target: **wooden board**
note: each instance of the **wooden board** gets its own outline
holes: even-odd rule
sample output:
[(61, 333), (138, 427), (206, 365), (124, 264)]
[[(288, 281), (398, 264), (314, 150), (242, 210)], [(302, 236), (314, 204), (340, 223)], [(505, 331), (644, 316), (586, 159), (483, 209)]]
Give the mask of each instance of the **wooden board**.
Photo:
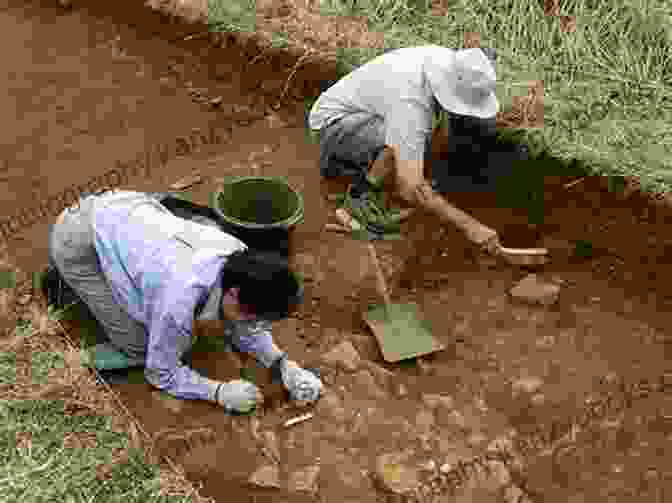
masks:
[(433, 337), (430, 324), (425, 320), (419, 318), (415, 304), (391, 304), (387, 313), (384, 306), (375, 307), (364, 314), (364, 321), (371, 330), (379, 345), (385, 361), (392, 363), (407, 359), (414, 358), (443, 350), (446, 347)]

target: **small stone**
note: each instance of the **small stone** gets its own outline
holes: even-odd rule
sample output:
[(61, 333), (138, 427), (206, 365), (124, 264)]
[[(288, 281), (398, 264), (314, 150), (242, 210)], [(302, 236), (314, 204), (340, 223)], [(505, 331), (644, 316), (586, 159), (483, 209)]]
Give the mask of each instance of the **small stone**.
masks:
[(424, 471), (433, 472), (435, 471), (437, 467), (437, 463), (432, 459), (420, 464), (420, 468)]
[(402, 398), (408, 396), (409, 392), (408, 393), (408, 388), (402, 383), (400, 383), (397, 387), (396, 393), (398, 397)]
[(479, 397), (474, 400), (474, 404), (477, 409), (481, 412), (483, 413), (487, 413), (489, 411), (489, 407), (487, 405), (485, 401), (482, 397)]
[(378, 457), (376, 461), (376, 478), (385, 489), (396, 494), (406, 494), (416, 490), (420, 487), (420, 482), (418, 470), (403, 463), (408, 458), (407, 454), (401, 453), (388, 453)]
[(659, 473), (656, 469), (650, 468), (646, 470), (644, 477), (647, 480), (655, 480), (659, 478)]
[(524, 278), (515, 286), (510, 291), (511, 296), (517, 300), (532, 304), (539, 304), (547, 307), (557, 302), (560, 290), (560, 286), (550, 283), (541, 282), (536, 274), (530, 274)]
[(537, 377), (528, 377), (526, 378), (522, 378), (517, 380), (513, 383), (512, 387), (515, 393), (525, 392), (526, 393), (532, 394), (539, 390), (543, 384), (543, 380)]
[(359, 353), (349, 341), (345, 341), (332, 349), (326, 354), (322, 358), (325, 363), (337, 366), (349, 372), (353, 372), (356, 371), (360, 364), (361, 360)]
[(32, 295), (30, 294), (23, 294), (25, 295), (21, 295), (17, 300), (17, 301), (20, 305), (24, 305), (28, 304), (31, 300), (32, 299)]
[(545, 335), (536, 341), (536, 346), (540, 349), (550, 349), (556, 344), (556, 340), (555, 336), (551, 335)]
[(312, 465), (297, 471), (290, 474), (289, 479), (289, 490), (295, 492), (305, 492), (311, 494), (315, 494), (318, 488), (317, 483), (318, 476), (320, 472), (320, 465)]
[(454, 400), (451, 396), (436, 394), (423, 394), (422, 398), (425, 405), (431, 409), (442, 408), (448, 410), (452, 410), (454, 407)]
[(546, 399), (545, 395), (542, 393), (535, 393), (531, 398), (531, 403), (535, 406), (541, 406), (545, 403)]
[(448, 463), (445, 463), (441, 465), (440, 470), (441, 473), (446, 474), (450, 473), (453, 469), (453, 467), (452, 465)]
[(274, 465), (265, 465), (260, 467), (253, 473), (249, 479), (249, 482), (254, 485), (267, 488), (280, 488), (280, 475), (278, 466)]

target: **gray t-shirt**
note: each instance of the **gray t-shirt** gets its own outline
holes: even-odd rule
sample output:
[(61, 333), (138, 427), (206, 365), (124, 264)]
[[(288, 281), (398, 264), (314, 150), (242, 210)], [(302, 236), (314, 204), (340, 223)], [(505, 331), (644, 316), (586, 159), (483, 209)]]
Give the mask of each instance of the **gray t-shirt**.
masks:
[(434, 114), (438, 111), (438, 106), (425, 75), (424, 64), (428, 56), (437, 52), (455, 51), (451, 49), (433, 45), (398, 49), (388, 52), (371, 60), (344, 77), (322, 94), (313, 106), (309, 118), (310, 129), (318, 130), (346, 115), (357, 112), (368, 112), (383, 119), (385, 126), (385, 144), (398, 146), (402, 160), (423, 160), (428, 139), (432, 132)]

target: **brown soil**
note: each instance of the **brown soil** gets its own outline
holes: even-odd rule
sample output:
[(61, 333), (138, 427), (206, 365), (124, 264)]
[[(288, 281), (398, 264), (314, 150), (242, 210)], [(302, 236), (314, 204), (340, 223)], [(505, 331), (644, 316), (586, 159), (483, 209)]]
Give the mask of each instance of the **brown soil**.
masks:
[[(672, 402), (658, 387), (637, 399), (625, 388), (642, 380), (658, 383), (669, 368), (670, 272), (669, 209), (652, 206), (645, 195), (609, 192), (603, 179), (591, 176), (567, 190), (565, 178), (545, 178), (544, 223), (531, 227), (525, 210), (501, 207), (493, 194), (448, 194), (450, 200), (501, 232), (505, 246), (549, 246), (554, 259), (540, 274), (562, 285), (559, 302), (547, 310), (515, 304), (506, 292), (526, 271), (484, 261), (454, 229), (440, 227), (434, 218), (417, 214), (404, 225), (404, 240), (376, 244), (389, 273), (393, 299), (417, 302), (436, 335), (449, 348), (420, 364), (386, 365), (372, 337), (362, 326), (360, 313), (371, 303), (379, 303), (364, 244), (322, 229), (334, 211), (324, 194), (338, 188), (319, 181), (316, 146), (308, 143), (303, 128), (303, 104), (299, 101), (276, 112), (270, 110), (294, 63), (267, 58), (260, 64), (245, 65), (253, 56), (234, 45), (209, 53), (207, 40), (167, 41), (194, 31), (180, 24), (168, 25), (158, 16), (124, 4), (124, 13), (104, 12), (106, 8), (65, 10), (42, 3), (14, 2), (0, 12), (0, 26), (16, 57), (5, 61), (3, 169), (1, 210), (4, 215), (106, 172), (117, 162), (137, 158), (154, 145), (172, 145), (195, 130), (217, 129), (219, 140), (186, 148), (189, 152), (128, 181), (129, 188), (158, 191), (198, 168), (206, 179), (189, 192), (195, 201), (205, 204), (219, 177), (252, 172), (248, 159), (258, 158), (264, 174), (285, 176), (305, 196), (306, 220), (295, 230), (293, 262), (307, 277), (307, 300), (297, 315), (275, 327), (276, 339), (298, 362), (320, 365), (329, 391), (309, 421), (286, 430), (280, 423), (298, 413), (263, 371), (256, 374), (270, 400), (256, 417), (230, 418), (208, 403), (184, 402), (176, 413), (145, 382), (117, 386), (121, 398), (157, 441), (157, 450), (182, 463), (191, 479), (203, 483), (202, 493), (222, 501), (314, 501), (316, 497), (289, 490), (252, 488), (245, 480), (264, 460), (263, 432), (276, 432), (282, 483), (302, 467), (320, 465), (317, 484), (322, 501), (383, 501), (385, 492), (370, 478), (378, 454), (413, 448), (418, 456), (442, 463), (452, 453), (467, 458), (478, 455), (484, 445), (514, 429), (525, 446), (537, 430), (554, 434), (523, 454), (521, 464), (508, 466), (515, 485), (536, 501), (642, 501), (660, 502), (671, 491), (669, 466)], [(17, 234), (9, 245), (20, 267), (28, 272), (43, 268), (47, 256), (48, 218)], [(621, 388), (624, 404), (583, 427), (568, 444), (554, 450), (571, 420), (587, 408), (586, 399), (616, 395)], [(344, 340), (351, 341), (375, 377), (338, 372), (319, 362), (322, 354)], [(196, 354), (194, 367), (217, 379), (238, 377), (240, 363), (221, 353)], [(422, 399), (427, 392), (451, 395), (455, 414), (429, 413)], [(464, 501), (494, 501), (503, 488), (476, 495), (477, 488), (463, 489)], [(515, 381), (533, 376), (541, 381), (539, 390), (514, 394)], [(593, 258), (579, 259), (571, 254), (576, 240), (592, 241)], [(252, 83), (269, 82), (266, 95)], [(206, 101), (220, 97), (215, 108)]]

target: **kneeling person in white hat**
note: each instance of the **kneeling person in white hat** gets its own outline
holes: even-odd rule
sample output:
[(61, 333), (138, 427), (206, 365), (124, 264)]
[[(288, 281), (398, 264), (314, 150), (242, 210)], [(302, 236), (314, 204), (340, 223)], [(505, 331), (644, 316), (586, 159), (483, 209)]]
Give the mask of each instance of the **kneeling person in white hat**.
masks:
[[(480, 127), (470, 129), (494, 134), (496, 114), (499, 106), (495, 93), (496, 76), (494, 64), (481, 48), (455, 50), (438, 46), (421, 46), (394, 50), (371, 60), (344, 77), (324, 92), (313, 105), (308, 118), (309, 128), (320, 133), (320, 170), (324, 177), (350, 176), (359, 181), (351, 190), (381, 190), (383, 180), (392, 172), (396, 175), (400, 196), (413, 206), (418, 205), (442, 217), (442, 205), (437, 202), (440, 196), (424, 178), (424, 161), (429, 151), (433, 132), (434, 117), (443, 109), (455, 117)], [(496, 242), (484, 244), (494, 249)]]
[(102, 355), (118, 354), (124, 366), (145, 366), (145, 379), (154, 386), (178, 398), (207, 400), (220, 405), (230, 412), (248, 412), (263, 398), (254, 383), (243, 380), (220, 382), (206, 378), (184, 364), (183, 359), (193, 343), (192, 328), (195, 320), (225, 320), (226, 330), (222, 335), (240, 351), (252, 354), (262, 366), (276, 369), (292, 399), (307, 402), (317, 400), (323, 385), (317, 376), (293, 362), (272, 342), (270, 320), (286, 317), (294, 304), (301, 301), (300, 285), (282, 255), (254, 251), (234, 237), (214, 227), (177, 217), (148, 194), (130, 191), (114, 191), (82, 198), (75, 207), (63, 211), (52, 228), (50, 239), (50, 261), (65, 282), (86, 305), (102, 326), (108, 341), (93, 348)]

